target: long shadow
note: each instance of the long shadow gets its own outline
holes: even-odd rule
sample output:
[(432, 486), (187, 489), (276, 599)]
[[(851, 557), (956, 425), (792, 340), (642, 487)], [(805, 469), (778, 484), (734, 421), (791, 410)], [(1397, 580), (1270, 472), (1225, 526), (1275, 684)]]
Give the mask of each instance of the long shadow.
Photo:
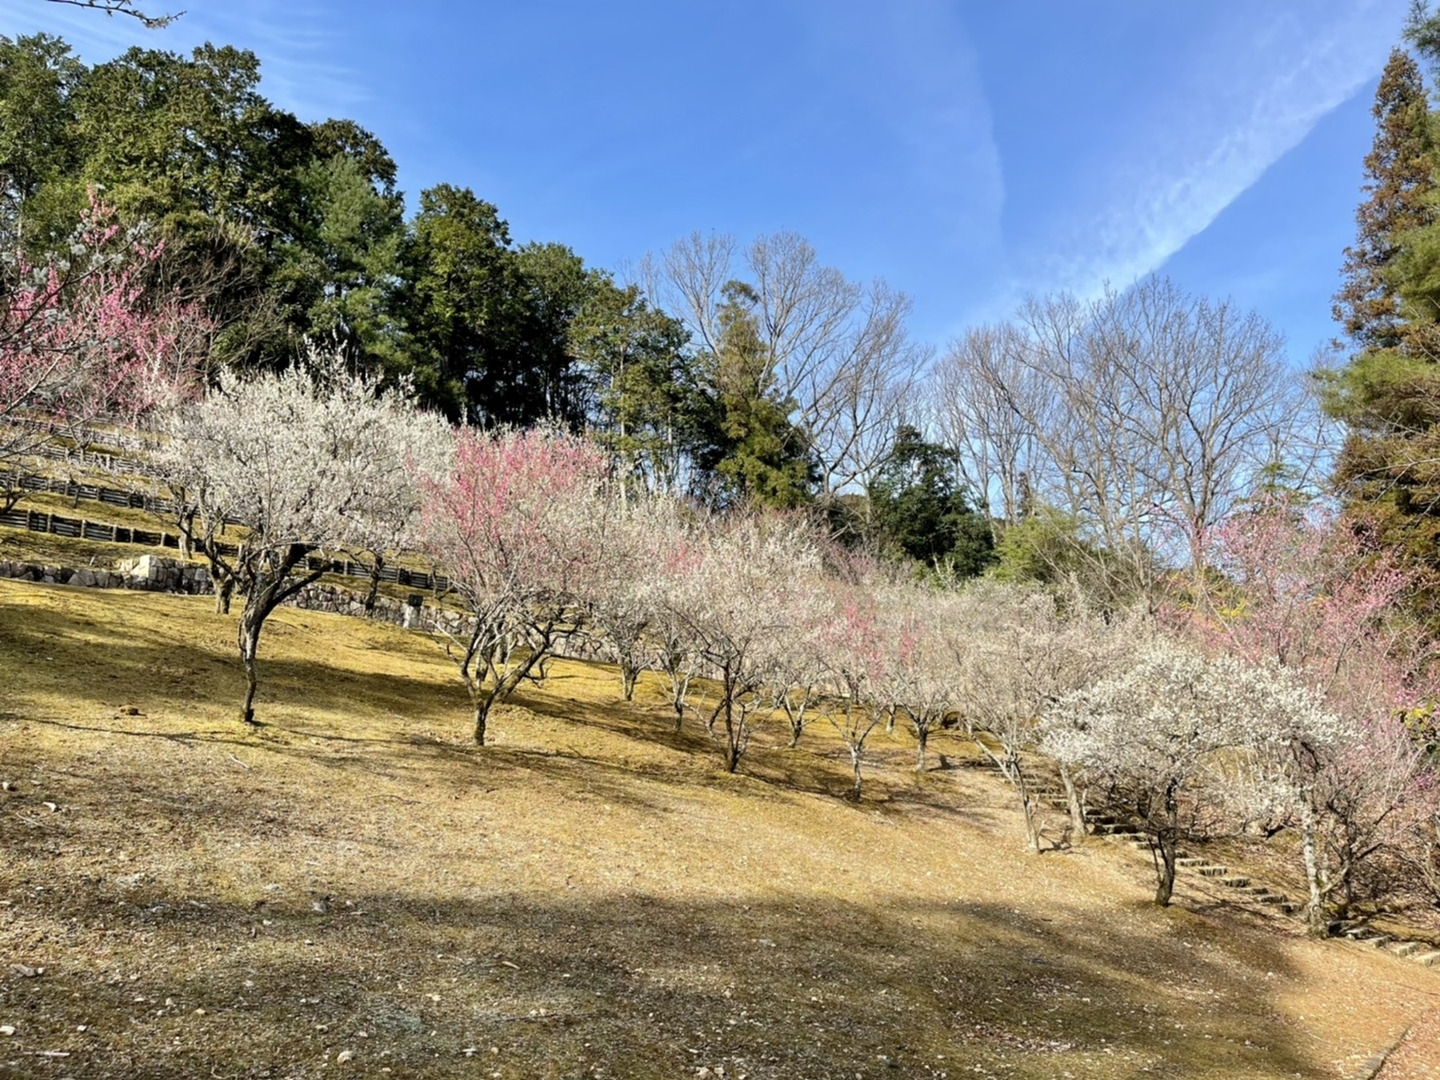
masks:
[[(701, 760), (719, 761), (719, 744), (705, 735), (698, 719), (688, 715), (680, 733), (675, 731), (670, 707), (628, 702), (580, 700), (522, 688), (510, 700), (534, 713), (597, 729), (622, 738), (683, 752)], [(813, 749), (820, 744), (813, 734), (794, 749), (787, 747), (777, 720), (759, 726), (749, 749), (741, 761), (739, 772), (776, 790), (844, 800), (851, 790), (850, 768), (844, 747)], [(867, 754), (864, 808), (894, 804), (895, 808), (917, 809), (978, 824), (993, 823), (993, 817), (971, 806), (957, 804), (951, 791), (937, 781), (938, 769), (921, 777), (913, 772), (914, 751), (887, 749)], [(677, 768), (655, 763), (626, 764), (627, 772), (664, 782), (702, 783), (711, 786), (725, 783), (719, 776), (698, 773), (692, 764)], [(597, 758), (584, 758), (604, 767), (611, 766)]]
[[(28, 985), (0, 974), (0, 1000), (23, 1033), (0, 1047), (0, 1067), (40, 1049), (68, 1053), (67, 1074), (167, 1078), (307, 1075), (328, 1055), (349, 1048), (363, 1073), (431, 1077), (463, 1075), (478, 1056), (487, 1074), (549, 1078), (694, 1076), (701, 1067), (763, 1080), (981, 1075), (1048, 1078), (1064, 1076), (1315, 1077), (1332, 1075), (1329, 1064), (1310, 1058), (1247, 971), (1291, 977), (1283, 954), (1259, 934), (1245, 935), (1242, 967), (1224, 940), (1201, 927), (1179, 932), (1156, 914), (1120, 954), (1077, 910), (1062, 910), (1052, 919), (1028, 918), (997, 904), (948, 905), (889, 897), (854, 905), (794, 895), (747, 903), (677, 903), (647, 895), (589, 898), (563, 893), (545, 901), (503, 892), (459, 901), (381, 892), (335, 898), (326, 915), (296, 905), (229, 906), (141, 889), (124, 894), (80, 882), (52, 914), (84, 924), (102, 921), (115, 941), (151, 943), (152, 966), (115, 972), (79, 953)], [(95, 1016), (130, 1018), (119, 1030), (76, 1031)]]
[[(90, 621), (62, 610), (45, 612), (43, 639), (47, 662), (88, 671), (89, 684), (112, 699), (137, 702), (147, 710), (181, 711), (200, 697), (215, 701), (241, 700), (244, 676), (230, 648), (177, 639), (162, 626), (107, 637), (103, 649), (66, 632), (81, 625), (91, 637), (100, 631)], [(265, 656), (261, 643), (259, 719), (297, 705), (342, 715), (362, 700), (368, 708), (403, 716), (411, 713), (418, 699), (453, 710), (457, 734), (466, 730), (470, 704), (458, 680), (389, 672), (372, 675), (327, 665), (323, 661)], [(665, 707), (562, 697), (566, 675), (551, 678), (544, 693), (524, 687), (510, 701), (533, 712), (681, 753), (688, 759), (673, 767), (650, 760), (627, 766), (630, 772), (658, 782), (724, 784), (724, 779), (706, 773), (703, 762), (719, 753), (691, 716), (678, 734)], [(832, 756), (768, 745), (762, 735), (742, 762), (741, 771), (777, 789), (839, 799), (849, 790), (848, 769)], [(956, 806), (946, 792), (912, 783), (893, 783), (873, 763), (868, 777), (870, 804), (892, 802), (973, 820), (974, 810)], [(271, 744), (239, 728), (155, 735), (182, 740), (229, 742), (301, 757), (307, 751), (290, 743)], [(391, 739), (349, 736), (341, 723), (332, 729), (287, 719), (285, 731), (328, 742), (352, 741), (356, 746), (413, 745), (406, 736)], [(466, 753), (455, 746), (436, 742), (434, 753)], [(333, 767), (346, 767), (344, 756), (317, 757)], [(525, 768), (553, 771), (556, 765), (529, 761)], [(588, 758), (601, 770), (615, 767), (597, 758)], [(156, 655), (164, 657), (164, 672), (156, 672)], [(24, 638), (24, 632), (11, 625), (7, 634)]]

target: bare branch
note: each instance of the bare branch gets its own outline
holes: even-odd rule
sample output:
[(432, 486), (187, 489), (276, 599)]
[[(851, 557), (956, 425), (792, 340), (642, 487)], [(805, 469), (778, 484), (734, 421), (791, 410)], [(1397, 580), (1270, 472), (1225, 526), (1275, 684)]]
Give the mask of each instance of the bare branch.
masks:
[(148, 29), (162, 29), (183, 15), (183, 11), (158, 15), (150, 15), (134, 6), (136, 0), (48, 0), (50, 2), (85, 8), (103, 12), (108, 16), (119, 14), (130, 16), (138, 20)]

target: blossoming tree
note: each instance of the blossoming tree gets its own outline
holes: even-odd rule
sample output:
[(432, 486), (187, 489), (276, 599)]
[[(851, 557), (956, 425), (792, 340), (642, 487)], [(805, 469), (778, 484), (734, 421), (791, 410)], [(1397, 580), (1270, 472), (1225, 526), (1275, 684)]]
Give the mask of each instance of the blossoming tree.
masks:
[(419, 538), (421, 548), (441, 568), (468, 614), (468, 626), (453, 642), (457, 666), (474, 704), (474, 741), (484, 746), (490, 710), (535, 674), (563, 638), (584, 626), (585, 601), (605, 579), (615, 539), (618, 504), (605, 489), (610, 465), (604, 453), (592, 443), (556, 430), (542, 429), (458, 432), (452, 472), (428, 485)]

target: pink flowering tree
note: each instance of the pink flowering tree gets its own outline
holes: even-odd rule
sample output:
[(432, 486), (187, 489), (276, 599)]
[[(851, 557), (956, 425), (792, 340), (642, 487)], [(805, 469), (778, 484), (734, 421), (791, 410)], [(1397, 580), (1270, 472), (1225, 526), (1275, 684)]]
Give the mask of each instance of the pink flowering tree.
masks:
[[(162, 249), (146, 241), (142, 230), (121, 228), (111, 209), (93, 199), (64, 253), (35, 262), (19, 251), (8, 258), (6, 295), (0, 302), (0, 466), (10, 471), (56, 435), (80, 439), (85, 428), (100, 417), (132, 422), (158, 407), (194, 397), (200, 388), (197, 373), (208, 348), (208, 327), (196, 309), (146, 294), (143, 277)], [(3, 495), (8, 506), (18, 500), (21, 491), (12, 482)]]
[(852, 769), (852, 782), (847, 797), (858, 803), (862, 796), (864, 762), (868, 740), (884, 720), (888, 711), (882, 702), (887, 689), (893, 685), (888, 665), (893, 649), (872, 581), (867, 578), (853, 582), (830, 582), (830, 618), (821, 635), (829, 692), (825, 699), (826, 717), (847, 749)]
[(1440, 695), (1434, 668), (1434, 642), (1404, 612), (1404, 600), (1415, 585), (1413, 577), (1390, 558), (1367, 547), (1363, 527), (1325, 509), (1280, 499), (1243, 508), (1210, 534), (1208, 556), (1215, 575), (1191, 605), (1170, 614), (1183, 633), (1207, 649), (1235, 656), (1254, 664), (1277, 664), (1321, 702), (1332, 721), (1309, 730), (1285, 722), (1255, 733), (1262, 766), (1256, 805), (1273, 827), (1292, 826), (1299, 832), (1309, 891), (1308, 919), (1318, 933), (1325, 925), (1327, 904), (1351, 902), (1366, 861), (1385, 851), (1404, 852), (1436, 818), (1434, 774), (1405, 721), (1430, 712)]
[(420, 548), (435, 561), (468, 613), (467, 629), (452, 639), (452, 651), (474, 707), (474, 741), (484, 746), (490, 710), (534, 675), (565, 637), (584, 627), (585, 600), (603, 579), (613, 538), (616, 505), (606, 490), (608, 463), (603, 451), (587, 441), (552, 429), (458, 432), (452, 473), (428, 486), (419, 538)]

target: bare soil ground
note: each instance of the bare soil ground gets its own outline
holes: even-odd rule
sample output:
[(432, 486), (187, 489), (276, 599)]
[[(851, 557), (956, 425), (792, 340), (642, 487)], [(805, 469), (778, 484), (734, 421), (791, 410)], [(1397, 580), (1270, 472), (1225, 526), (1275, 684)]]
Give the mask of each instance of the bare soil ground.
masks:
[(1383, 1077), (1436, 1076), (1440, 973), (1350, 943), (1308, 941), (1295, 923), (1230, 905), (1185, 878), (1173, 908), (1154, 909), (1147, 861), (1101, 841), (1030, 857), (1010, 792), (957, 742), (938, 740), (952, 767), (916, 776), (910, 739), (880, 736), (862, 805), (841, 801), (849, 779), (837, 740), (818, 725), (790, 752), (776, 728), (729, 777), (697, 724), (675, 736), (657, 689), (642, 682), (635, 704), (621, 703), (615, 672), (598, 664), (556, 663), (549, 680), (492, 716), (493, 747), (469, 745), (467, 701), (440, 647), (400, 629), (288, 609), (275, 615), (262, 643), (261, 730), (246, 732), (235, 718), (241, 690), (232, 619), (212, 614), (210, 600), (0, 582), (0, 777), (14, 790), (0, 792), (0, 1077), (693, 1077), (758, 1078), (999, 1077), (1348, 1077), (1409, 1030)]

